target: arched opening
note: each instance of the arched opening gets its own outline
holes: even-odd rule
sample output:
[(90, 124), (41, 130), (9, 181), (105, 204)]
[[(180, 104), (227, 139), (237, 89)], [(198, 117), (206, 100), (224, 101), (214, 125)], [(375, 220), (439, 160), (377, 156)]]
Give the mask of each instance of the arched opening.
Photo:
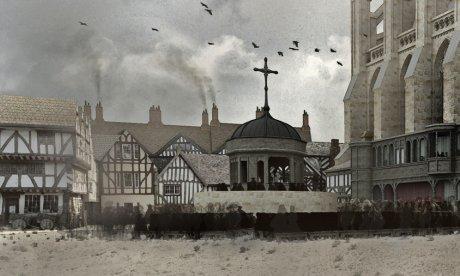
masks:
[(374, 95), (373, 90), (379, 74), (381, 70), (379, 66), (374, 72), (371, 79), (367, 97), (368, 97), (367, 102), (367, 113), (368, 111), (367, 118), (367, 129), (369, 132), (373, 132), (374, 128)]
[(394, 165), (395, 163), (395, 154), (394, 145), (392, 144), (390, 144), (389, 149), (389, 165)]
[(268, 162), (269, 168), (269, 183), (289, 183), (290, 181), (290, 174), (289, 159), (284, 157), (270, 157)]
[(257, 164), (257, 182), (262, 183), (264, 183), (264, 162), (262, 161), (258, 161)]
[(421, 161), (425, 161), (427, 157), (427, 144), (426, 139), (422, 138), (420, 141), (419, 159)]
[(248, 168), (247, 161), (240, 161), (240, 183), (247, 183), (248, 181)]
[(374, 161), (373, 159), (374, 163), (374, 167), (377, 167), (378, 166), (378, 162), (376, 161), (378, 161), (377, 152), (377, 148), (374, 148), (374, 152), (373, 157)]
[(417, 182), (415, 183), (402, 183), (397, 186), (396, 191), (397, 200), (408, 201), (413, 201), (421, 199), (431, 199), (432, 197), (432, 190), (431, 185), (427, 182)]
[(389, 156), (389, 152), (388, 147), (386, 144), (383, 149), (383, 164), (384, 166), (388, 166)]
[(376, 201), (381, 201), (382, 199), (382, 191), (380, 187), (381, 186), (374, 186), (373, 189), (373, 200)]
[(377, 160), (377, 165), (378, 167), (382, 166), (382, 150), (381, 146), (378, 147)]
[(410, 141), (406, 141), (405, 150), (405, 163), (410, 163), (411, 161), (411, 143)]
[(385, 186), (384, 191), (384, 200), (386, 201), (393, 202), (394, 200), (394, 192), (393, 187), (389, 184)]
[(400, 76), (400, 112), (401, 128), (401, 132), (404, 133), (405, 131), (405, 104), (406, 84), (405, 77), (410, 63), (412, 58), (412, 55), (408, 55), (405, 60), (401, 69)]
[(417, 140), (414, 140), (412, 144), (412, 162), (418, 162), (418, 144)]
[(436, 56), (434, 66), (434, 83), (432, 99), (432, 123), (443, 123), (443, 119), (444, 89), (444, 73), (443, 66), (445, 55), (447, 51), (450, 42), (447, 38), (441, 45)]
[(445, 185), (444, 181), (440, 181), (436, 184), (435, 188), (434, 195), (436, 201), (444, 201), (445, 197)]

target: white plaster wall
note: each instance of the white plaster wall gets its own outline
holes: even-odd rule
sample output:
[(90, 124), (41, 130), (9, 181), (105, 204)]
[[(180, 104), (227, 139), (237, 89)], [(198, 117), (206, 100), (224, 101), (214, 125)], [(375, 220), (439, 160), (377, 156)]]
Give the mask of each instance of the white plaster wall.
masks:
[(337, 195), (333, 193), (317, 192), (272, 191), (233, 191), (225, 192), (207, 191), (201, 192), (195, 194), (194, 204), (197, 212), (201, 213), (208, 212), (208, 205), (213, 205), (215, 211), (219, 206), (227, 206), (234, 203), (238, 204), (246, 213), (266, 213), (299, 212), (337, 212)]
[(11, 175), (11, 176), (8, 180), (8, 181), (5, 186), (6, 187), (18, 187), (18, 176), (16, 173), (15, 175)]

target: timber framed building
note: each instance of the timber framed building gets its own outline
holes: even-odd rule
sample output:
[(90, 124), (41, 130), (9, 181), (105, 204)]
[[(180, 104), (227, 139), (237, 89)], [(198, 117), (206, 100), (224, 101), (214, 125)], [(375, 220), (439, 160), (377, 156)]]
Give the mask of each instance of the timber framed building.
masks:
[(21, 215), (32, 216), (39, 214), (55, 215), (61, 219), (61, 223), (77, 222), (84, 218), (83, 212), (85, 203), (96, 200), (95, 165), (93, 160), (90, 118), (86, 117), (82, 108), (78, 108), (75, 102), (64, 100), (36, 98), (18, 96), (0, 95), (0, 212), (10, 221), (16, 217), (20, 219)]

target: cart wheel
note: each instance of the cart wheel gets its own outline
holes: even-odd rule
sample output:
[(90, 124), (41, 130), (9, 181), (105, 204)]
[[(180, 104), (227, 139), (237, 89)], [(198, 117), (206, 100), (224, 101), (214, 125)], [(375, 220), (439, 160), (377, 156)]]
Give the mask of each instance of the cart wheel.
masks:
[(42, 219), (40, 222), (40, 228), (43, 230), (52, 230), (54, 226), (54, 222), (52, 220), (48, 219)]
[(26, 224), (25, 220), (21, 219), (16, 219), (12, 221), (12, 227), (13, 229), (17, 229), (22, 230), (26, 228), (27, 224)]

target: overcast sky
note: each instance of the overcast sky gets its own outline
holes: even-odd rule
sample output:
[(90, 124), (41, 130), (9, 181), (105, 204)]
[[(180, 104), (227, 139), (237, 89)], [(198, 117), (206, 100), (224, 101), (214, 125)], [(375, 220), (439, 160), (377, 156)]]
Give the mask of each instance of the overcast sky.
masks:
[[(148, 121), (148, 108), (152, 105), (161, 105), (164, 123), (200, 125), (202, 108), (209, 108), (215, 100), (220, 108), (220, 121), (240, 123), (254, 118), (256, 106), (263, 106), (263, 76), (251, 69), (263, 66), (263, 57), (268, 56), (270, 69), (279, 70), (279, 75), (269, 77), (269, 99), (272, 115), (295, 126), (301, 126), (303, 109), (308, 111), (314, 140), (323, 141), (343, 136), (343, 99), (350, 77), (350, 0), (205, 0), (213, 11), (213, 16), (208, 15), (201, 6), (199, 0), (107, 0), (103, 1), (25, 0), (0, 0), (0, 90), (13, 94), (76, 99), (80, 103), (87, 99), (94, 105), (98, 99), (102, 99), (106, 120), (144, 122)], [(300, 40), (300, 50), (295, 52), (288, 50), (292, 40)], [(253, 49), (251, 41), (260, 45), (260, 49)], [(314, 47), (322, 48), (321, 54), (314, 53)], [(336, 54), (329, 53), (330, 46), (338, 50)], [(285, 57), (279, 57), (276, 51), (284, 51)], [(336, 61), (342, 61), (345, 67), (338, 67)], [(152, 32), (151, 27), (159, 28), (160, 32)], [(87, 22), (88, 26), (81, 26), (78, 21)], [(206, 42), (215, 42), (213, 47)]]

